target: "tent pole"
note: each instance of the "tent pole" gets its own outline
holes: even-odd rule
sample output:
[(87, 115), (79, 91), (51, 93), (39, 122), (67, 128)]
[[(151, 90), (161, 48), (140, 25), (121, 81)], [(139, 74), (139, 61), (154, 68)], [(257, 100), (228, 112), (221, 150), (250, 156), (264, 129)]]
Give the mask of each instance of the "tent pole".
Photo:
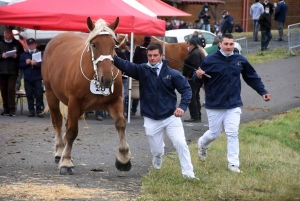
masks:
[[(128, 95), (128, 111), (127, 113), (128, 123), (130, 123), (130, 115), (131, 109), (130, 111), (131, 105), (131, 101), (132, 85), (132, 79), (131, 77), (127, 77), (129, 78)], [(131, 39), (130, 44), (131, 42), (130, 47), (131, 47), (130, 52), (130, 62), (134, 61), (133, 60), (133, 52), (134, 34), (135, 33), (131, 32)]]
[[(165, 55), (165, 35), (163, 38), (163, 55)], [(162, 57), (165, 59), (165, 56)]]

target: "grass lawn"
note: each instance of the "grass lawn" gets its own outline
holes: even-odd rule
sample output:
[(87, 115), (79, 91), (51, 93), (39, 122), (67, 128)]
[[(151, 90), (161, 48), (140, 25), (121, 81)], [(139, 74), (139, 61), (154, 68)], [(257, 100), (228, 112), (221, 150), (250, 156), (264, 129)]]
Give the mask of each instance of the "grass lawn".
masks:
[(256, 121), (241, 125), (239, 137), (240, 141), (240, 157), (242, 173), (233, 173), (227, 169), (226, 146), (226, 138), (224, 132), (217, 140), (213, 142), (208, 150), (208, 156), (205, 162), (200, 161), (197, 154), (197, 144), (195, 142), (190, 145), (190, 149), (195, 172), (200, 181), (194, 180), (187, 180), (182, 178), (181, 171), (178, 158), (176, 153), (171, 153), (165, 156), (163, 162), (162, 169), (158, 171), (151, 168), (148, 174), (143, 177), (141, 195), (138, 200), (170, 200), (174, 201), (191, 200), (281, 200), (300, 200), (300, 125), (299, 121), (300, 117), (300, 107), (284, 114), (276, 116), (270, 120), (264, 120)]

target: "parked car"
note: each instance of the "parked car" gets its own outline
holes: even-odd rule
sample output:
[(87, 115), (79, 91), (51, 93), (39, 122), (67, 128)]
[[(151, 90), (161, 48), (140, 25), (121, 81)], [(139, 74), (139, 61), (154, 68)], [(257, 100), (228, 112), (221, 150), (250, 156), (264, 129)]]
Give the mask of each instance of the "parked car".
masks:
[[(166, 31), (165, 36), (165, 41), (168, 43), (173, 43), (186, 42), (191, 38), (194, 31), (201, 31), (204, 38), (205, 38), (206, 42), (206, 47), (208, 47), (212, 46), (212, 44), (216, 35), (210, 32), (205, 30), (195, 29), (173, 29), (175, 30), (170, 30)], [(240, 45), (240, 44), (235, 42), (234, 45), (235, 49), (236, 48), (240, 53), (242, 49)], [(158, 37), (158, 38), (162, 40), (162, 37)]]

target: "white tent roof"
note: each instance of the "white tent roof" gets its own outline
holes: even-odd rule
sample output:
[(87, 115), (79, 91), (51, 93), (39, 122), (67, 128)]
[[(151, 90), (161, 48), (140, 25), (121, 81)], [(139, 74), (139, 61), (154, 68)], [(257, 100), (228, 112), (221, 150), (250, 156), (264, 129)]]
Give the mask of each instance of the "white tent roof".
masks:
[(156, 19), (157, 15), (156, 14), (140, 3), (135, 0), (122, 0), (126, 3), (137, 10), (139, 10), (139, 11), (144, 13), (152, 17), (155, 17)]

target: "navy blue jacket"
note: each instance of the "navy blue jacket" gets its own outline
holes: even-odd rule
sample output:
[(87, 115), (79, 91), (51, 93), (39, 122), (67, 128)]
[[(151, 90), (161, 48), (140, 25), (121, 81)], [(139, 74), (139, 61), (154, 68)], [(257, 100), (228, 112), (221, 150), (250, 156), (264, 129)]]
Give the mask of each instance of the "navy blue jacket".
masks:
[(219, 51), (207, 56), (201, 64), (201, 69), (207, 74), (211, 76), (211, 78), (207, 78), (203, 74), (202, 79), (198, 79), (198, 78), (195, 72), (192, 79), (196, 82), (204, 82), (206, 98), (205, 103), (205, 107), (208, 109), (229, 109), (243, 106), (243, 104), (240, 96), (241, 92), (241, 84), (240, 75), (241, 73), (245, 82), (251, 87), (256, 90), (258, 94), (263, 95), (268, 93), (265, 89), (264, 85), (255, 70), (247, 60), (246, 58), (239, 54), (235, 54), (231, 56), (227, 57), (223, 56), (220, 51)]
[(233, 19), (234, 18), (230, 15), (227, 16), (226, 15), (221, 25), (221, 29), (222, 33), (227, 33), (225, 32), (231, 33), (232, 33), (232, 31), (234, 26)]
[(274, 20), (277, 21), (285, 21), (286, 19), (287, 9), (287, 5), (286, 3), (282, 1), (283, 2), (280, 2), (278, 3), (276, 8), (275, 11)]
[(24, 80), (31, 82), (38, 81), (38, 80), (42, 80), (41, 69), (41, 62), (37, 62), (37, 65), (33, 66), (30, 64), (27, 65), (26, 62), (27, 58), (28, 59), (32, 60), (32, 54), (31, 54), (27, 52), (23, 52), (20, 57), (19, 64), (19, 68), (24, 70)]
[(164, 60), (158, 77), (156, 72), (145, 64), (135, 64), (120, 58), (114, 55), (114, 65), (129, 76), (137, 80), (139, 80), (139, 84), (141, 116), (147, 117), (152, 119), (159, 120), (167, 118), (173, 115), (175, 110), (176, 110), (177, 98), (175, 91), (175, 88), (181, 95), (181, 101), (178, 107), (185, 111), (190, 102), (192, 95), (190, 86), (186, 78), (181, 75), (179, 71), (172, 69), (167, 65), (168, 61)]

